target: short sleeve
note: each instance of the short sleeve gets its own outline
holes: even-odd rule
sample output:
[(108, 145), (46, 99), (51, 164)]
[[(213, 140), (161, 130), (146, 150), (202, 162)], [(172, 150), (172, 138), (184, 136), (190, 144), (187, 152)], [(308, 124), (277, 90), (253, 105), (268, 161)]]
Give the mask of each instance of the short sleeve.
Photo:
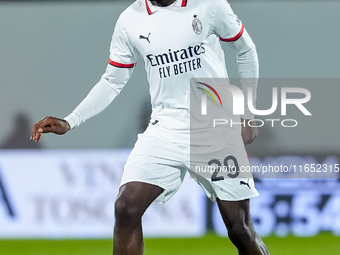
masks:
[(138, 54), (137, 54), (136, 50), (132, 44), (131, 43), (127, 34), (126, 29), (122, 24), (122, 22), (119, 18), (118, 20), (115, 27), (110, 47), (110, 55), (109, 64), (110, 64), (117, 67), (123, 67), (130, 68), (135, 66), (137, 59)]
[(220, 40), (228, 42), (235, 41), (242, 36), (243, 31), (244, 27), (242, 23), (239, 18), (235, 15), (230, 5), (227, 0), (217, 0), (215, 1), (216, 5), (215, 7), (216, 13), (215, 11), (214, 28), (216, 33), (220, 38)]

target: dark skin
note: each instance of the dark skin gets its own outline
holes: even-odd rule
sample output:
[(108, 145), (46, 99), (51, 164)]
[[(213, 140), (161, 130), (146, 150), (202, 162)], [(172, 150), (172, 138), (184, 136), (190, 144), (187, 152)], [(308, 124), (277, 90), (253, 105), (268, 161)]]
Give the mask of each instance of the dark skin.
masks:
[(153, 5), (161, 7), (165, 7), (170, 5), (174, 3), (176, 0), (153, 0), (155, 1), (151, 1)]
[[(119, 194), (115, 203), (115, 217), (113, 254), (118, 255), (142, 255), (144, 250), (144, 246), (142, 230), (142, 216), (151, 203), (163, 192), (163, 189), (157, 186), (146, 183), (138, 182), (130, 182), (120, 187)], [(217, 203), (224, 222), (228, 230), (229, 238), (236, 247), (240, 255), (259, 255), (270, 254), (262, 240), (256, 233), (253, 227), (249, 211), (249, 200), (235, 201), (225, 201), (217, 199)], [(62, 119), (51, 117), (46, 117), (33, 125), (30, 139), (37, 142), (39, 141), (43, 133), (54, 133), (60, 135), (67, 133), (70, 129), (68, 122)], [(246, 119), (246, 125), (242, 127), (242, 138), (245, 145), (252, 143), (258, 133), (258, 129), (247, 125), (248, 121)]]
[[(119, 194), (115, 203), (115, 216), (114, 243), (113, 254), (118, 255), (142, 255), (144, 250), (141, 219), (144, 212), (149, 206), (163, 191), (160, 187), (142, 182), (131, 182), (122, 186), (119, 191)], [(238, 201), (225, 201), (217, 199), (217, 204), (224, 222), (228, 230), (228, 234), (231, 241), (236, 247), (239, 255), (268, 255), (269, 253), (261, 238), (257, 235), (253, 227), (249, 211), (249, 199)]]
[(45, 118), (41, 120), (34, 124), (34, 126), (32, 127), (30, 140), (37, 142), (40, 140), (42, 134), (45, 133), (54, 133), (60, 135), (64, 134), (70, 130), (70, 127), (67, 121), (58, 118), (47, 116)]
[[(151, 203), (163, 192), (162, 188), (151, 184), (140, 182), (130, 182), (120, 187), (115, 204), (115, 215), (114, 238), (113, 254), (118, 255), (142, 255), (144, 251), (144, 246), (142, 230), (142, 216)], [(229, 238), (236, 247), (240, 255), (266, 255), (270, 253), (261, 239), (256, 233), (253, 227), (249, 211), (249, 199), (240, 201), (225, 201), (217, 199), (217, 203), (223, 220), (228, 230)], [(53, 117), (46, 117), (33, 126), (30, 139), (37, 142), (39, 141), (43, 133), (54, 133), (60, 135), (66, 133), (71, 129), (67, 121)], [(245, 145), (252, 143), (258, 134), (258, 129), (248, 125), (248, 120), (240, 119), (247, 124), (242, 125), (241, 135)], [(176, 0), (156, 0), (151, 2), (157, 6), (164, 7), (173, 4)]]

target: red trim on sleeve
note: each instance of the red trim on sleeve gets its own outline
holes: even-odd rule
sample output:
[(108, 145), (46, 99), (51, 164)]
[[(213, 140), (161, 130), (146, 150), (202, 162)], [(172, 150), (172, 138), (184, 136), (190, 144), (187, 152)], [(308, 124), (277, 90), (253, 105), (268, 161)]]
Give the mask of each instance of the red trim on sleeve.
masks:
[(187, 0), (182, 0), (182, 2), (181, 7), (185, 7), (187, 4)]
[(133, 68), (136, 64), (137, 63), (128, 64), (124, 64), (116, 62), (110, 59), (109, 60), (109, 64), (116, 67), (123, 68)]
[(152, 13), (151, 9), (150, 8), (147, 0), (145, 0), (146, 6), (147, 11), (150, 16)]
[(221, 41), (230, 42), (238, 40), (242, 35), (244, 30), (244, 27), (243, 23), (240, 31), (236, 36), (235, 36), (231, 38), (227, 39), (220, 37), (220, 39)]

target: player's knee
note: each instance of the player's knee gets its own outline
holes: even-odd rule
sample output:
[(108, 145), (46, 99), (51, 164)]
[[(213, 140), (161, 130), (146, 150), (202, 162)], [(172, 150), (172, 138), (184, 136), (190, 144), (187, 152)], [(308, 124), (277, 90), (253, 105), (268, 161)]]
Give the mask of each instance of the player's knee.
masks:
[(250, 240), (254, 238), (254, 230), (252, 227), (252, 226), (244, 224), (236, 224), (234, 225), (228, 229), (228, 234), (231, 239), (233, 238), (237, 238), (239, 240)]
[(132, 224), (137, 221), (140, 218), (138, 208), (127, 200), (123, 198), (118, 198), (115, 203), (115, 218), (116, 224), (122, 224), (126, 225), (128, 224)]

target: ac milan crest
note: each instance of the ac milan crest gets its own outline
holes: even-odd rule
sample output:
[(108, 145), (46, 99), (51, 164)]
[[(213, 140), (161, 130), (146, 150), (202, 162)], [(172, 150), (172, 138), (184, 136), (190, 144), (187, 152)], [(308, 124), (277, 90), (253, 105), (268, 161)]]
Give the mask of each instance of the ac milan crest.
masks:
[(197, 17), (197, 15), (192, 16), (194, 17), (193, 21), (192, 22), (192, 27), (194, 32), (199, 35), (200, 34), (201, 34), (203, 27), (201, 22)]

